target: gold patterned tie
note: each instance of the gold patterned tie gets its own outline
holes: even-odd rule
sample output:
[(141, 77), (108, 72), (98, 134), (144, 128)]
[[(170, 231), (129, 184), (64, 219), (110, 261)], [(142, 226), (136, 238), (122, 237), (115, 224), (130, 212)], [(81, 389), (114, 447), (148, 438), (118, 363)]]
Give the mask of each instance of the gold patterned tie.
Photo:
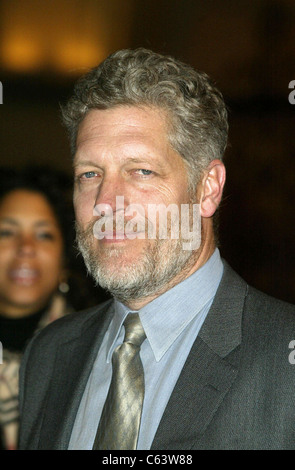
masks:
[(136, 449), (140, 424), (143, 400), (144, 396), (144, 374), (142, 364), (139, 353), (141, 345), (146, 337), (138, 314), (134, 313), (128, 315), (124, 323), (125, 331), (124, 342), (116, 348), (113, 354), (112, 359), (113, 374), (111, 383), (103, 410), (93, 446), (93, 450), (131, 450)]

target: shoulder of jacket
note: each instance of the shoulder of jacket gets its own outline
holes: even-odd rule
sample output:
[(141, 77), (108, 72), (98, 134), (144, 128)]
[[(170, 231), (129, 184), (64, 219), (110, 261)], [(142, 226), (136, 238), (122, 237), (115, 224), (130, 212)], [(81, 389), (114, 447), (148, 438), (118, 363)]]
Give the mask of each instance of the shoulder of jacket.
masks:
[(45, 327), (37, 332), (31, 340), (29, 344), (31, 348), (39, 347), (44, 348), (47, 344), (51, 347), (56, 344), (73, 339), (75, 336), (79, 336), (84, 328), (100, 320), (108, 310), (112, 303), (111, 299), (103, 303), (87, 309), (75, 312), (72, 312), (59, 319), (55, 320)]

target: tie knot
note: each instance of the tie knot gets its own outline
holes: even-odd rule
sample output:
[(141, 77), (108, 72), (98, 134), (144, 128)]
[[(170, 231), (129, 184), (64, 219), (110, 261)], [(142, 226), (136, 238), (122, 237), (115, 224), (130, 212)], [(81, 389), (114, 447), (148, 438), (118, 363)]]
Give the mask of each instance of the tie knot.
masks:
[(131, 313), (133, 314), (128, 314), (124, 322), (125, 333), (124, 342), (128, 342), (137, 346), (141, 346), (141, 345), (144, 340), (146, 336), (140, 320), (139, 315), (138, 313)]

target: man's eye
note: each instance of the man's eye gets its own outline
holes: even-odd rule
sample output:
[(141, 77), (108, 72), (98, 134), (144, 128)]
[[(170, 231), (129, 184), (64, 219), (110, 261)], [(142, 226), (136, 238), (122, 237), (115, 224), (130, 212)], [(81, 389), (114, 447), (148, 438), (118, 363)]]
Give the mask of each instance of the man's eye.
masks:
[(88, 171), (90, 172), (86, 172), (82, 174), (81, 178), (84, 179), (90, 179), (98, 175), (97, 174), (97, 173), (93, 171)]
[(150, 170), (144, 169), (140, 169), (136, 171), (144, 176), (148, 176), (152, 174), (153, 172)]

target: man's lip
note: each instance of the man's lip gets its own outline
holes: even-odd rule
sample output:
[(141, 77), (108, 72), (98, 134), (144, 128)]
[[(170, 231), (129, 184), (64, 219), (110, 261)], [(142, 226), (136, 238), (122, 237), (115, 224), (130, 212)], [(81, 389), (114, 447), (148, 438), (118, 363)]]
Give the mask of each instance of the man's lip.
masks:
[(104, 238), (111, 239), (122, 239), (126, 238), (126, 236), (124, 232), (115, 231), (113, 232), (102, 232), (102, 233), (104, 236)]
[(139, 237), (140, 236), (142, 239), (142, 235), (145, 232), (103, 232), (100, 234), (104, 236), (98, 240), (102, 241), (111, 242), (117, 242), (127, 240), (132, 240)]

